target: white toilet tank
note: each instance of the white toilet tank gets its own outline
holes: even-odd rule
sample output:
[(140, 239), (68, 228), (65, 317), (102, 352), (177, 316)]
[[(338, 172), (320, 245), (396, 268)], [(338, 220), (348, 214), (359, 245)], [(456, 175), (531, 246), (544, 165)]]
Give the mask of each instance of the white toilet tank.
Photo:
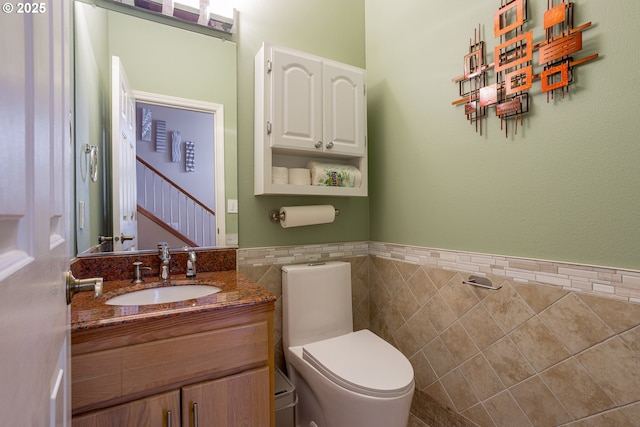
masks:
[(353, 331), (350, 262), (336, 262), (316, 263), (282, 266), (283, 313), (283, 340), (284, 348), (298, 346), (317, 341), (342, 335)]

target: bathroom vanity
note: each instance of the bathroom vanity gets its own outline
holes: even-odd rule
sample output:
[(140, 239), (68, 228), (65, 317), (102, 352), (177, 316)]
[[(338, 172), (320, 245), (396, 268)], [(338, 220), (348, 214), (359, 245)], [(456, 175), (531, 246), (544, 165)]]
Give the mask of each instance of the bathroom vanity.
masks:
[(198, 274), (199, 283), (219, 287), (220, 291), (211, 295), (169, 303), (133, 306), (106, 305), (110, 298), (158, 284), (132, 284), (128, 281), (104, 282), (104, 296), (96, 298), (89, 294), (76, 295), (72, 303), (72, 406), (74, 427), (103, 425), (206, 426), (274, 426), (274, 398), (273, 315), (275, 296), (234, 270)]

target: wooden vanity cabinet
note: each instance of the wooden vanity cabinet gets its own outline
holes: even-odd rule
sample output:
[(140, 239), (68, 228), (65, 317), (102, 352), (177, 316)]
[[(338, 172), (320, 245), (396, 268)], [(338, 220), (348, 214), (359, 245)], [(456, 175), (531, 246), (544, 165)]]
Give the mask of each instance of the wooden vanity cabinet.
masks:
[(186, 386), (178, 390), (160, 394), (104, 409), (73, 417), (72, 427), (126, 426), (152, 426), (175, 427), (181, 425), (185, 427), (206, 426), (233, 427), (237, 426), (266, 427), (270, 426), (269, 415), (269, 400), (264, 398), (269, 395), (269, 368), (263, 367), (227, 377)]
[(268, 415), (270, 409), (268, 403), (262, 396), (269, 393), (269, 372), (267, 367), (223, 378), (182, 387), (182, 426), (221, 426), (232, 427), (236, 426), (269, 427)]
[(89, 331), (73, 332), (72, 339), (72, 406), (74, 427), (120, 426), (184, 426), (273, 427), (275, 423), (273, 342), (273, 302), (257, 306), (180, 315), (175, 317), (136, 322)]
[(77, 416), (72, 417), (72, 427), (143, 426), (155, 426), (172, 427), (179, 426), (179, 419), (181, 411), (180, 391), (176, 390), (149, 397), (136, 400), (132, 402), (114, 406), (103, 410), (98, 410)]

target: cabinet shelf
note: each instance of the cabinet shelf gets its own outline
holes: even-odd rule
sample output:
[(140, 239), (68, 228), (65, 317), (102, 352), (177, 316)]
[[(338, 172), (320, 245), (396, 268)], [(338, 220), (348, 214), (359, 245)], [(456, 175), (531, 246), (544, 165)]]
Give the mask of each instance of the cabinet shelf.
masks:
[(321, 196), (350, 197), (355, 197), (362, 196), (362, 188), (344, 187), (314, 186), (310, 185), (306, 186), (286, 184), (271, 184), (269, 193), (263, 193), (263, 194), (286, 195), (298, 195)]
[[(348, 197), (367, 197), (367, 183), (366, 95), (365, 84), (365, 70), (283, 47), (264, 43), (255, 59), (254, 195), (306, 195)], [(273, 183), (272, 167), (305, 168), (309, 161), (344, 164), (357, 167), (363, 180), (359, 187), (333, 187), (329, 186), (278, 184)]]

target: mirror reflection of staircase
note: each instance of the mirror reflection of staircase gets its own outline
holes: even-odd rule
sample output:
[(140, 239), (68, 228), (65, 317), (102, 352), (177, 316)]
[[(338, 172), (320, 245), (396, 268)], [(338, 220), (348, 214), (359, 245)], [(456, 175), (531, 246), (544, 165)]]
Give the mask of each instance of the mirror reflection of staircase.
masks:
[(216, 220), (214, 210), (197, 199), (138, 156), (137, 161), (137, 185), (139, 249), (155, 249), (157, 241), (167, 241), (170, 247), (177, 247), (216, 246)]

